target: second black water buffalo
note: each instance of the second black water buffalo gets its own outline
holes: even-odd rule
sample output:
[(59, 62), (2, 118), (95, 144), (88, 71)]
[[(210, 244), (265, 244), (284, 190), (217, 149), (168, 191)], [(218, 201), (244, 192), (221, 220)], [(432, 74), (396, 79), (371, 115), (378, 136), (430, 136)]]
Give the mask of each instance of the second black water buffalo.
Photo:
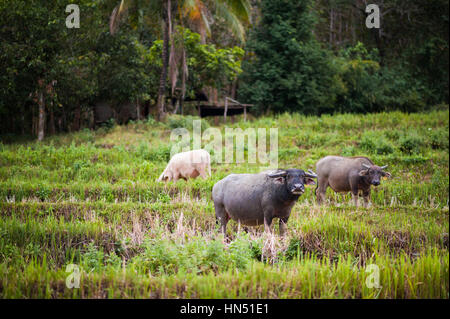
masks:
[(319, 204), (324, 202), (327, 187), (331, 187), (335, 192), (347, 192), (351, 191), (354, 200), (355, 206), (358, 206), (358, 197), (359, 191), (362, 191), (364, 199), (364, 206), (367, 207), (370, 197), (370, 191), (371, 185), (379, 186), (381, 177), (391, 177), (390, 173), (384, 171), (387, 165), (381, 167), (376, 165), (367, 157), (353, 157), (331, 156), (326, 156), (317, 162), (316, 167), (318, 185), (316, 189), (317, 200)]
[(298, 199), (305, 190), (305, 184), (315, 184), (313, 179), (318, 176), (312, 171), (305, 172), (300, 169), (285, 169), (287, 170), (268, 171), (257, 174), (233, 174), (229, 175), (215, 184), (212, 191), (212, 197), (214, 202), (216, 218), (221, 226), (221, 230), (225, 235), (227, 222), (232, 219), (246, 226), (255, 226), (264, 224), (266, 231), (270, 231), (271, 222), (276, 216), (280, 220), (279, 224), (280, 234), (284, 235), (286, 228), (286, 224), (289, 218), (293, 206)]

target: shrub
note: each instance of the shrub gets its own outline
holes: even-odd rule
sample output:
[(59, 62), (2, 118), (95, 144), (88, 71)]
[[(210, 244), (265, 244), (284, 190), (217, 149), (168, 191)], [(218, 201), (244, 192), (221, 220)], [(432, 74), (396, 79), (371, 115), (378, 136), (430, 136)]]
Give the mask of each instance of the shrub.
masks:
[(384, 135), (388, 138), (395, 141), (399, 139), (402, 135), (402, 131), (400, 130), (388, 130), (384, 132)]
[(400, 146), (400, 150), (404, 153), (409, 154), (418, 154), (422, 151), (420, 150), (425, 147), (425, 141), (423, 137), (413, 133), (414, 134), (409, 134), (402, 137), (399, 142)]
[(115, 120), (114, 118), (110, 118), (107, 122), (102, 123), (101, 126), (106, 132), (110, 131), (116, 124)]
[(106, 263), (111, 266), (114, 267), (120, 267), (122, 262), (120, 257), (114, 252), (111, 252), (106, 258)]
[(171, 199), (171, 198), (168, 194), (164, 193), (158, 193), (157, 200), (158, 202), (163, 203), (170, 203)]
[(402, 163), (406, 165), (412, 165), (423, 164), (429, 161), (429, 157), (425, 157), (419, 154), (415, 154), (415, 155), (406, 156), (402, 156), (399, 158), (397, 158), (397, 163)]
[(40, 183), (36, 192), (36, 194), (39, 198), (41, 201), (45, 201), (51, 194), (51, 190), (45, 186), (41, 184)]
[(81, 169), (89, 166), (89, 163), (88, 163), (84, 161), (78, 160), (77, 162), (76, 160), (72, 166), (73, 171), (76, 173), (80, 171)]
[(151, 150), (147, 142), (141, 142), (137, 148), (136, 151), (136, 155), (141, 158), (145, 160), (147, 160), (151, 162), (167, 162), (171, 159), (170, 158), (171, 145), (162, 145), (157, 148), (152, 148)]
[(393, 153), (395, 149), (393, 145), (385, 138), (381, 135), (377, 135), (376, 133), (372, 132), (368, 132), (363, 135), (359, 147), (371, 153), (381, 155), (387, 155)]
[(103, 251), (99, 250), (93, 243), (90, 243), (87, 248), (86, 253), (85, 251), (82, 255), (81, 262), (84, 269), (89, 272), (90, 271), (94, 270), (99, 269), (104, 266), (104, 255)]
[(142, 271), (163, 274), (172, 274), (183, 271), (196, 273), (212, 271), (221, 271), (234, 268), (245, 269), (252, 258), (252, 254), (248, 239), (244, 236), (235, 239), (230, 245), (228, 250), (220, 240), (214, 240), (210, 241), (202, 237), (191, 238), (187, 243), (180, 243), (165, 239), (148, 241), (144, 244), (145, 250), (143, 256), (138, 256), (133, 259), (132, 263)]
[(80, 143), (83, 143), (94, 142), (94, 136), (91, 130), (87, 128), (85, 128), (78, 134), (77, 135), (78, 139)]
[(233, 263), (233, 267), (240, 269), (245, 269), (253, 256), (253, 252), (249, 244), (248, 236), (242, 236), (235, 239), (230, 245), (231, 259)]
[(343, 156), (354, 156), (356, 155), (356, 151), (354, 146), (347, 146), (342, 149), (341, 154)]
[(228, 259), (224, 253), (224, 247), (225, 249), (223, 242), (222, 242), (218, 240), (214, 240), (210, 242), (209, 242), (207, 247), (205, 259), (205, 263), (212, 269), (214, 270), (225, 269), (227, 268)]
[(157, 122), (151, 115), (148, 115), (147, 120), (145, 122), (147, 126), (152, 127), (158, 124), (158, 120)]
[(431, 142), (431, 147), (434, 149), (439, 149), (448, 150), (449, 148), (449, 133), (448, 128), (446, 129), (438, 129), (433, 131), (430, 138)]
[(206, 130), (209, 126), (209, 124), (207, 121), (195, 116), (187, 115), (185, 116), (173, 114), (173, 115), (168, 116), (167, 120), (167, 124), (171, 129), (180, 128), (185, 128), (189, 130), (193, 130), (193, 122), (196, 120), (201, 122), (201, 129), (202, 131)]
[(297, 238), (292, 238), (290, 241), (288, 246), (285, 252), (285, 256), (287, 260), (290, 260), (297, 256), (302, 250), (302, 243), (301, 239)]
[(147, 160), (151, 161), (168, 162), (170, 159), (171, 145), (163, 145), (155, 149), (151, 149), (151, 151), (149, 152)]

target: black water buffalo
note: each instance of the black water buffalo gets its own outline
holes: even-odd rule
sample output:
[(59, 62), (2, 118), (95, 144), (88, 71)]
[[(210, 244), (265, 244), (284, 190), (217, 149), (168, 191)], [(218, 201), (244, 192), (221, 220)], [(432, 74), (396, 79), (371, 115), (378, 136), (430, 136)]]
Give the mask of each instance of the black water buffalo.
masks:
[(326, 156), (317, 162), (316, 167), (318, 186), (317, 184), (316, 193), (318, 203), (321, 204), (325, 199), (326, 190), (329, 185), (335, 192), (347, 192), (351, 191), (354, 200), (355, 206), (358, 206), (358, 192), (362, 191), (364, 199), (364, 207), (367, 207), (370, 197), (370, 185), (379, 186), (381, 177), (391, 177), (390, 173), (384, 171), (387, 165), (379, 167), (366, 157), (354, 157)]
[(309, 170), (307, 174), (303, 170), (297, 169), (289, 169), (285, 170), (268, 171), (257, 174), (233, 174), (229, 175), (215, 184), (212, 191), (212, 196), (215, 208), (216, 220), (221, 224), (221, 230), (225, 235), (227, 222), (232, 219), (244, 225), (249, 226), (265, 225), (265, 230), (271, 232), (270, 228), (273, 218), (279, 218), (280, 234), (283, 235), (286, 229), (286, 224), (289, 218), (293, 206), (300, 196), (305, 190), (304, 184), (315, 184), (314, 179), (318, 176), (313, 172)]

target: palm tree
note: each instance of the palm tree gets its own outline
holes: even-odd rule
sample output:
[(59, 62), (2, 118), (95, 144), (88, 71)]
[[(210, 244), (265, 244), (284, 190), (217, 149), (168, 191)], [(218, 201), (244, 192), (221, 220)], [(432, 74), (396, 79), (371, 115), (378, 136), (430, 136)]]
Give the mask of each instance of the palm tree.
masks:
[[(162, 120), (165, 115), (165, 89), (168, 72), (170, 68), (170, 80), (172, 84), (172, 94), (178, 75), (178, 71), (172, 39), (174, 31), (173, 24), (176, 18), (183, 27), (185, 21), (194, 29), (201, 34), (203, 43), (210, 32), (210, 26), (212, 18), (210, 9), (214, 9), (215, 13), (222, 18), (229, 27), (233, 33), (240, 41), (244, 41), (245, 33), (244, 25), (250, 22), (250, 0), (148, 0), (148, 4), (154, 12), (157, 12), (162, 22), (163, 36), (162, 67), (158, 92), (157, 108), (158, 110), (158, 120)], [(114, 8), (110, 18), (110, 33), (114, 34), (118, 27), (130, 4), (131, 0), (121, 0), (120, 4)], [(184, 97), (185, 85), (185, 81), (187, 74), (186, 56), (183, 47), (180, 56), (181, 56), (182, 66), (182, 97)], [(169, 43), (171, 48), (169, 53)]]

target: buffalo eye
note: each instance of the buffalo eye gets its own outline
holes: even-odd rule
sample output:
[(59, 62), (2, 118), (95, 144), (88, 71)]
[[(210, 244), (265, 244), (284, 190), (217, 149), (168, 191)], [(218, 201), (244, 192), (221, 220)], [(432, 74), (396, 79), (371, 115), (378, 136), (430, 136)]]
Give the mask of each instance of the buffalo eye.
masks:
[(284, 184), (285, 178), (286, 177), (276, 177), (278, 178), (274, 178), (274, 182), (278, 184)]

